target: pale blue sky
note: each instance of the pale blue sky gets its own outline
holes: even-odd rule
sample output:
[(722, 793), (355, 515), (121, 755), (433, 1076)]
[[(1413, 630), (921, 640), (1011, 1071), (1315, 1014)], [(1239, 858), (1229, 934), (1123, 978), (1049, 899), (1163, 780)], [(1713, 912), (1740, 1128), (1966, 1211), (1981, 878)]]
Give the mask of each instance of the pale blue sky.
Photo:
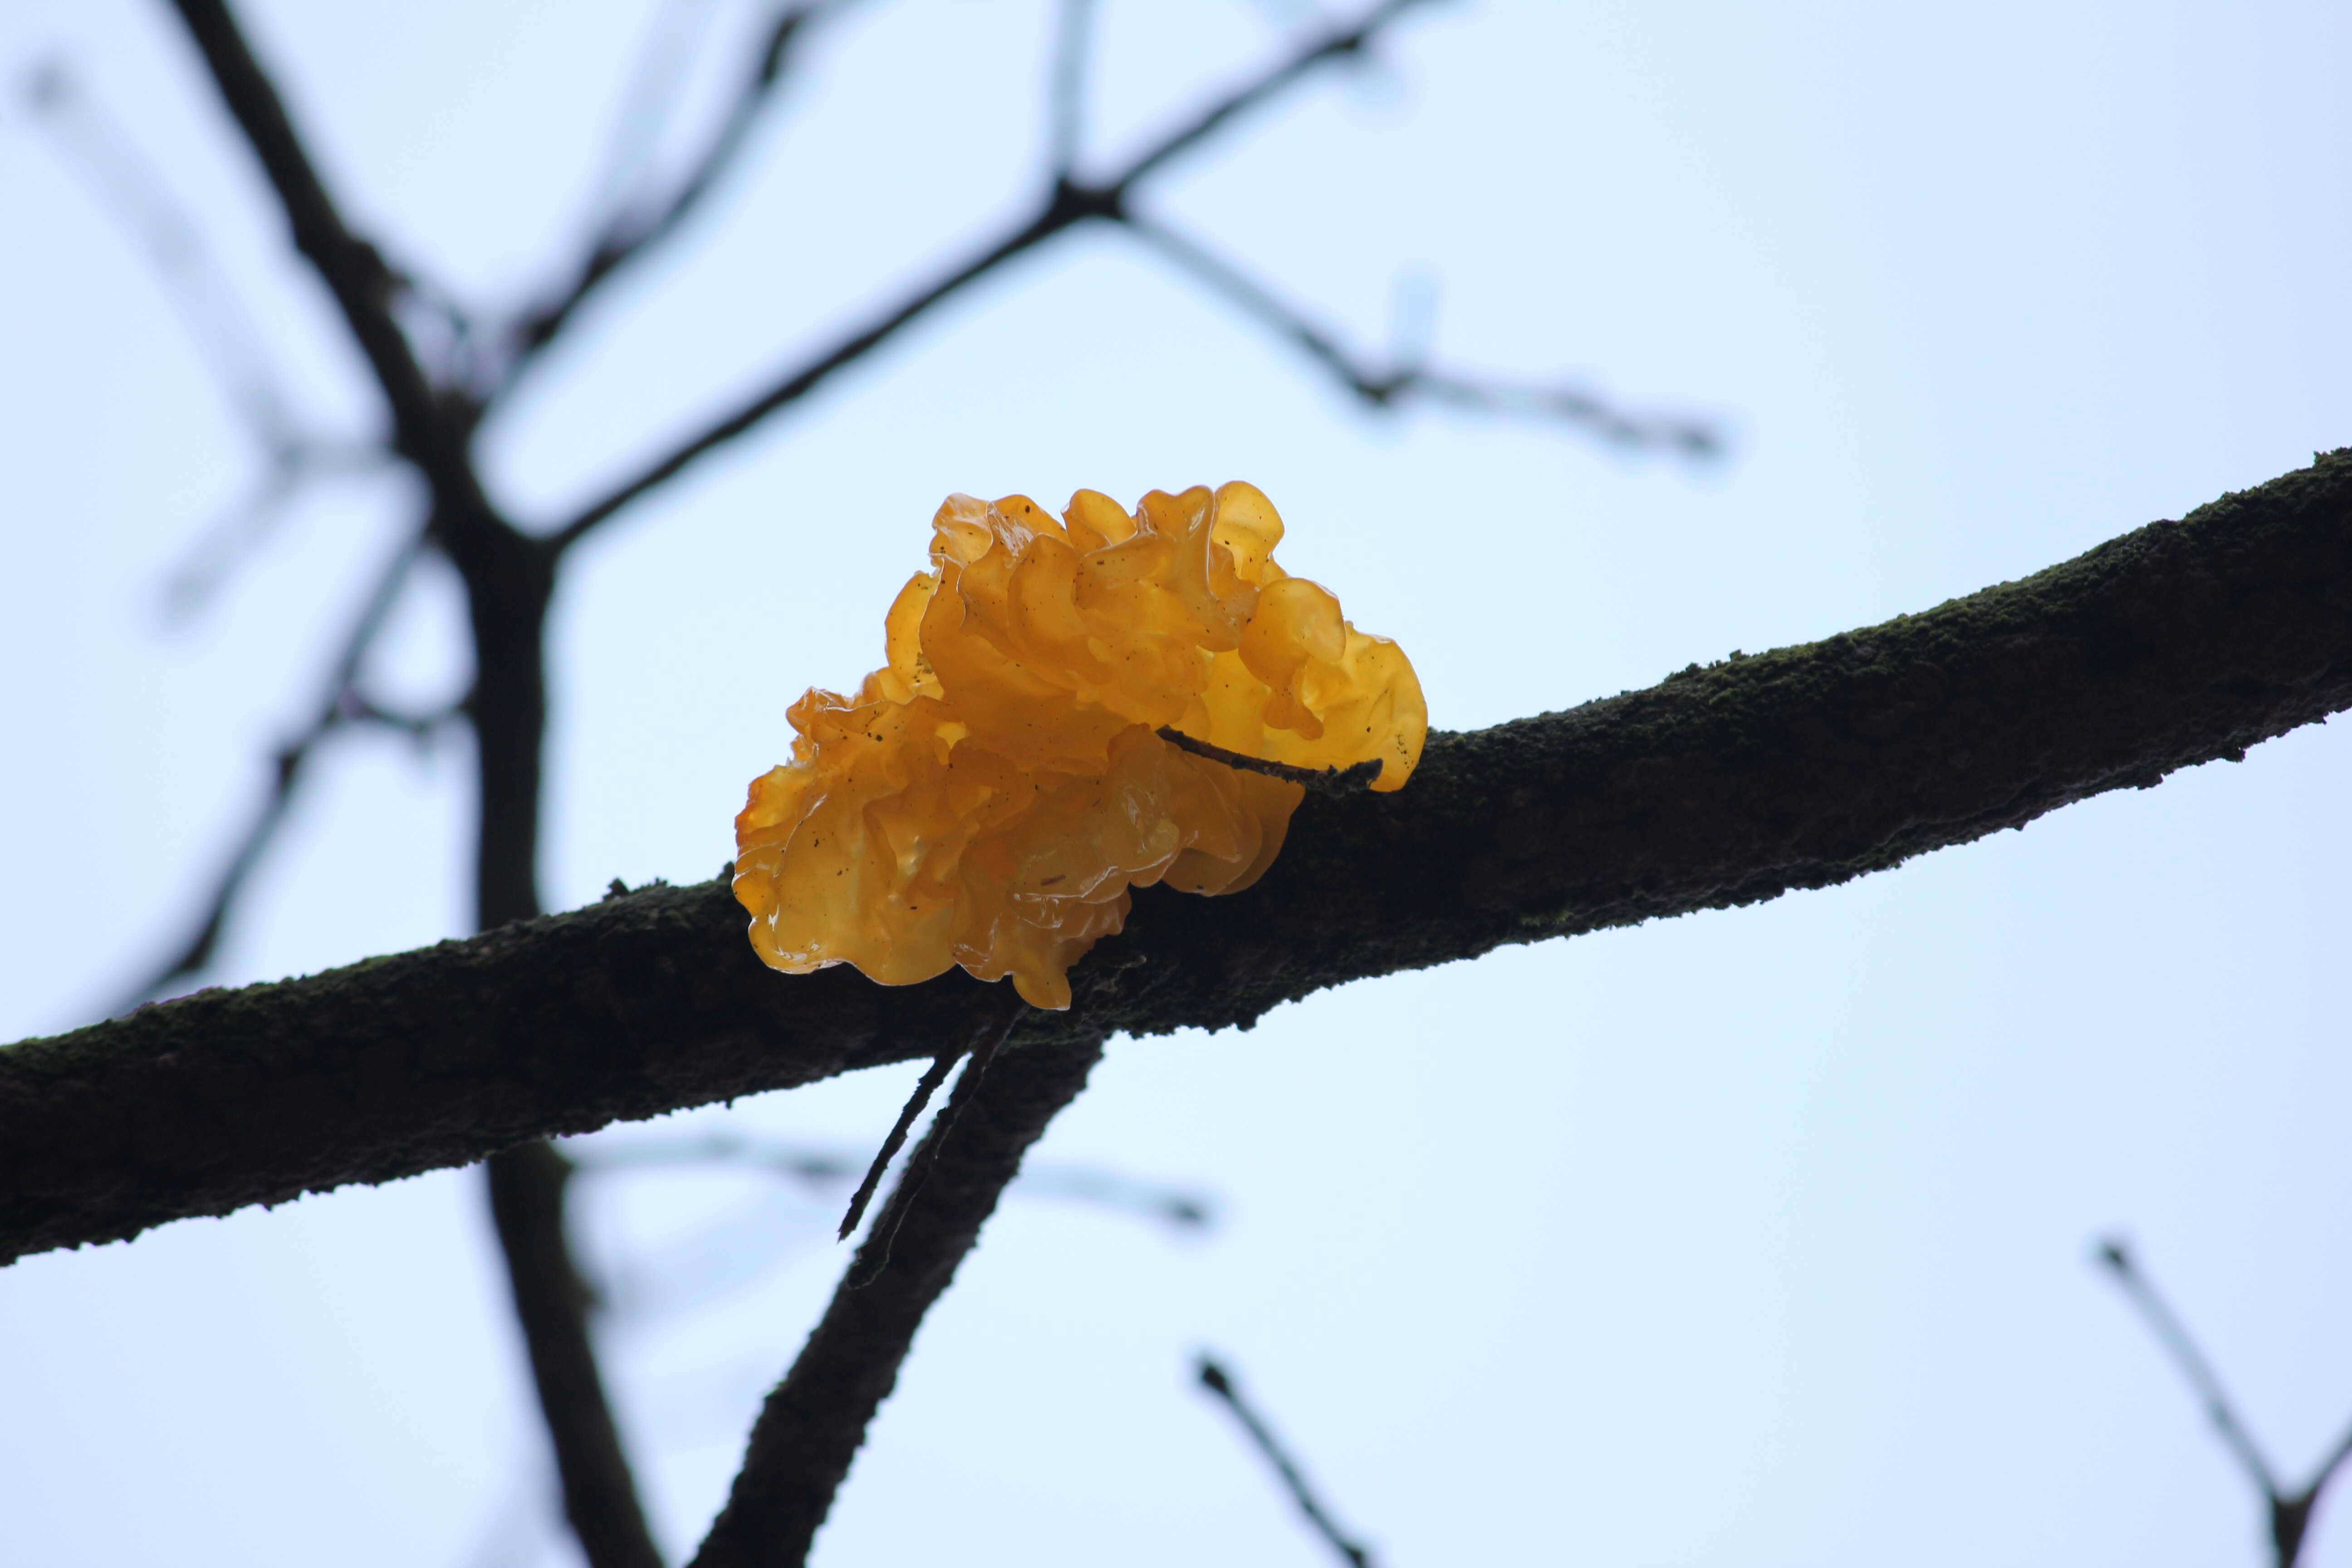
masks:
[[(2283, 1470), (2298, 1474), (2352, 1419), (2348, 732), (2341, 722), (1850, 886), (1327, 994), (1238, 1034), (1121, 1043), (1041, 1154), (1212, 1189), (1229, 1223), (1196, 1242), (1062, 1204), (1012, 1203), (925, 1333), (818, 1548), (819, 1563), (1317, 1563), (1319, 1552), (1186, 1373), (1198, 1345), (1223, 1352), (1390, 1564), (2256, 1564), (2254, 1500), (2086, 1252), (2124, 1229), (2199, 1329)], [(988, 284), (765, 435), (705, 467), (583, 552), (559, 602), (546, 896), (570, 908), (607, 882), (715, 872), (746, 782), (782, 755), (792, 698), (862, 674), (940, 496), (1256, 481), (1286, 513), (1285, 558), (1413, 655), (1439, 725), (1463, 729), (1651, 683), (1682, 665), (1860, 626), (2026, 573), (2352, 441), (2352, 14), (2331, 5), (1484, 4), (1413, 19), (1372, 68), (1307, 90), (1169, 181), (1151, 205), (1370, 348), (1423, 288), (1444, 359), (1721, 417), (1731, 458), (1702, 471), (1525, 425), (1362, 414), (1296, 357), (1113, 235), (1081, 237)], [(383, 479), (322, 488), (192, 628), (159, 629), (158, 584), (258, 461), (150, 270), (12, 94), (0, 121), (0, 506), (12, 544), (0, 590), (0, 1039), (76, 1023), (172, 939), (409, 499)], [(0, 1560), (59, 1565), (564, 1563), (471, 1175), (441, 1173), (0, 1271)], [(1044, 0), (885, 0), (835, 32), (704, 232), (613, 295), (488, 439), (494, 481), (521, 514), (544, 517), (1009, 216), (1037, 177)], [(466, 295), (510, 298), (579, 222), (647, 4), (274, 4), (246, 6), (356, 218)], [(832, 1287), (825, 1207), (739, 1177), (600, 1178), (584, 1216), (598, 1256), (651, 1269), (679, 1300), (611, 1326), (613, 1373), (666, 1541), (688, 1547), (722, 1491), (751, 1412)], [(59, 57), (196, 211), (305, 410), (330, 431), (367, 427), (366, 384), (163, 7), (121, 0), (16, 0), (0, 12), (0, 70)], [(458, 933), (469, 906), (464, 756), (362, 738), (327, 759), (212, 978), (273, 978)], [(1108, 4), (1091, 138), (1108, 156), (1281, 43), (1283, 5)], [(870, 1145), (908, 1086), (896, 1070), (690, 1118)], [(428, 576), (381, 663), (388, 686), (428, 700), (463, 679), (453, 585)], [(2336, 1499), (2305, 1562), (2352, 1568), (2352, 1503)], [(713, 1247), (775, 1262), (723, 1295), (695, 1289)]]

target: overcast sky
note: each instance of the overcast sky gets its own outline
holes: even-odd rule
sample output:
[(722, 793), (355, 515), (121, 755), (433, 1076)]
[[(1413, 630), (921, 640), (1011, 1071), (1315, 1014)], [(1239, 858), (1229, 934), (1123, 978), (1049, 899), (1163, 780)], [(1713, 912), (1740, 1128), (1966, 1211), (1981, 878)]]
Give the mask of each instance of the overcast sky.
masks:
[[(1119, 1042), (1037, 1155), (1213, 1194), (1223, 1223), (1197, 1237), (1041, 1192), (1011, 1199), (920, 1341), (817, 1548), (821, 1564), (1318, 1564), (1321, 1552), (1188, 1373), (1199, 1347), (1223, 1353), (1385, 1564), (2197, 1565), (2265, 1562), (2256, 1501), (2088, 1250), (2126, 1233), (2203, 1338), (2281, 1470), (2297, 1478), (2352, 1421), (2351, 733), (2341, 721), (1850, 886), (1359, 985), (1278, 1010), (1252, 1032)], [(1444, 361), (1717, 418), (1729, 456), (1703, 468), (1528, 424), (1362, 412), (1301, 358), (1115, 235), (1079, 236), (983, 286), (793, 416), (702, 467), (577, 554), (556, 610), (546, 899), (567, 909), (625, 879), (712, 876), (748, 780), (783, 756), (792, 699), (862, 675), (940, 497), (1255, 481), (1289, 521), (1282, 556), (1415, 659), (1438, 726), (1465, 729), (1650, 684), (1685, 664), (1823, 637), (2018, 576), (2352, 442), (2352, 12), (2322, 4), (1685, 5), (1484, 0), (1412, 19), (1370, 68), (1305, 89), (1173, 174), (1150, 205), (1370, 352), (1416, 340)], [(0, 11), (0, 1040), (83, 1022), (173, 942), (415, 499), (395, 476), (360, 473), (313, 489), (193, 621), (165, 625), (162, 585), (260, 473), (259, 454), (155, 269), (19, 89), (47, 60), (199, 222), (304, 426), (332, 438), (374, 428), (368, 383), (163, 6), (117, 0), (14, 0)], [(447, 1173), (23, 1262), (0, 1275), (0, 1560), (53, 1564), (513, 1566), (569, 1562), (472, 1173)], [(1010, 217), (1039, 178), (1045, 0), (880, 0), (817, 39), (807, 72), (702, 230), (609, 297), (485, 440), (493, 483), (520, 517), (545, 520)], [(355, 221), (464, 299), (513, 300), (583, 227), (650, 4), (249, 3), (244, 10)], [(589, 1177), (582, 1229), (614, 1290), (610, 1368), (663, 1541), (682, 1555), (722, 1496), (751, 1412), (832, 1289), (837, 1196), (726, 1170)], [(324, 758), (207, 980), (272, 979), (463, 933), (470, 902), (467, 754), (363, 736)], [(1279, 48), (1310, 5), (1110, 3), (1088, 142), (1106, 158)], [(913, 1077), (908, 1068), (609, 1133), (608, 1146), (718, 1127), (870, 1150)], [(386, 690), (430, 704), (465, 681), (454, 584), (427, 573), (376, 666)], [(749, 12), (712, 0), (687, 131)], [(2352, 1566), (2352, 1497), (2322, 1510), (2307, 1564)]]

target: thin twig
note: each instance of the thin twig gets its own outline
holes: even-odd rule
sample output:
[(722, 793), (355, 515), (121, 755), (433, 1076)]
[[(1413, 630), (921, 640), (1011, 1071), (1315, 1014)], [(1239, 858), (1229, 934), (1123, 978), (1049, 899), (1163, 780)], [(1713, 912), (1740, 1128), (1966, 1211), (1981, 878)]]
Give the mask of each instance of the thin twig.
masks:
[[(890, 1392), (924, 1315), (951, 1280), (1027, 1152), (1059, 1110), (1076, 1096), (1101, 1051), (1099, 1038), (1071, 1045), (1035, 1045), (1008, 1051), (980, 1084), (967, 1112), (951, 1124), (943, 1113), (927, 1133), (916, 1155), (929, 1173), (918, 1186), (910, 1162), (789, 1373), (763, 1405), (726, 1505), (693, 1560), (692, 1568), (791, 1568), (803, 1563), (877, 1409)], [(884, 1262), (875, 1266), (887, 1237), (896, 1237)]]
[(752, 131), (784, 79), (794, 45), (807, 26), (853, 5), (856, 0), (803, 0), (778, 8), (761, 34), (761, 47), (707, 143), (667, 193), (656, 200), (627, 202), (604, 221), (567, 281), (548, 290), (541, 301), (524, 311), (507, 331), (507, 359), (484, 395), (492, 400), (507, 392), (535, 355), (555, 339), (598, 288), (677, 233), (707, 196), (735, 167)]
[(360, 669), (405, 584), (424, 539), (421, 531), (411, 535), (383, 565), (338, 650), (319, 703), (304, 731), (279, 747), (273, 760), (268, 790), (215, 882), (192, 934), (170, 960), (111, 1009), (118, 1014), (152, 998), (176, 981), (199, 972), (209, 963), (245, 883), (284, 820), (310, 756), (331, 733), (367, 714), (354, 708)]
[(2294, 1568), (2306, 1535), (2311, 1517), (2323, 1490), (2352, 1455), (2352, 1430), (2344, 1436), (2297, 1492), (2286, 1493), (2234, 1411), (2213, 1370), (2177, 1317), (2141, 1270), (2126, 1243), (2113, 1237), (2101, 1243), (2096, 1255), (2142, 1313), (2189, 1382), (2205, 1403), (2210, 1420), (2261, 1492), (2267, 1509), (2276, 1568)]
[(1382, 31), (1406, 12), (1430, 0), (1384, 0), (1360, 17), (1301, 46), (1288, 59), (1204, 108), (1192, 121), (1158, 140), (1150, 149), (1128, 164), (1114, 184), (1125, 192), (1167, 164), (1205, 142), (1232, 121), (1270, 100), (1298, 80), (1326, 65), (1360, 57)]
[(1202, 742), (1169, 726), (1157, 730), (1156, 735), (1179, 750), (1220, 763), (1298, 784), (1314, 793), (1341, 795), (1368, 789), (1381, 769), (1381, 760), (1373, 759), (1345, 767), (1314, 769), (1258, 758)]
[(565, 1232), (564, 1199), (572, 1164), (549, 1144), (536, 1142), (494, 1155), (487, 1163), (490, 1204), (515, 1306), (562, 1485), (567, 1515), (591, 1568), (663, 1568), (648, 1530), (604, 1390), (589, 1332), (590, 1293), (573, 1265)]
[(1630, 447), (1664, 447), (1690, 458), (1719, 456), (1722, 437), (1706, 423), (1671, 416), (1641, 416), (1625, 413), (1593, 394), (1574, 387), (1522, 385), (1402, 363), (1381, 369), (1352, 353), (1300, 311), (1190, 238), (1129, 208), (1121, 212), (1119, 225), (1193, 278), (1323, 366), (1349, 392), (1373, 408), (1391, 409), (1415, 398), (1483, 412), (1516, 415), (1580, 426), (1613, 444)]
[[(565, 1152), (583, 1174), (734, 1163), (751, 1165), (824, 1192), (846, 1184), (860, 1173), (860, 1162), (847, 1151), (730, 1132), (680, 1140), (632, 1138), (621, 1142), (589, 1142), (567, 1144)], [(1202, 1193), (1143, 1181), (1112, 1170), (1051, 1164), (1024, 1168), (1014, 1188), (1024, 1195), (1055, 1198), (1126, 1211), (1184, 1229), (1207, 1229), (1216, 1223), (1216, 1201)]]
[(941, 1053), (926, 1069), (852, 1195), (837, 1231), (837, 1239), (844, 1240), (855, 1230), (889, 1164), (903, 1145), (911, 1127), (962, 1053), (961, 1048)]
[(1225, 1369), (1205, 1352), (1199, 1358), (1197, 1373), (1200, 1384), (1226, 1405), (1279, 1477), (1296, 1503), (1320, 1536), (1352, 1568), (1370, 1568), (1372, 1561), (1369, 1549), (1343, 1532), (1310, 1488), (1301, 1471), (1257, 1413), (1246, 1403)]
[(1018, 1024), (1025, 1008), (1017, 996), (1000, 1022), (985, 1023), (932, 1129), (908, 1161), (893, 1195), (903, 1193), (906, 1201), (896, 1204), (877, 1221), (872, 1239), (879, 1245), (861, 1248), (845, 1282), (854, 1289), (868, 1284), (887, 1268), (900, 1226), (951, 1138), (957, 1121), (976, 1100), (990, 1066)]
[(387, 706), (355, 685), (346, 690), (342, 713), (342, 722), (386, 730), (406, 736), (422, 747), (446, 728), (465, 721), (468, 716), (471, 696), (430, 710), (414, 710)]
[(1097, 184), (1058, 180), (1034, 211), (977, 248), (967, 258), (849, 335), (695, 433), (578, 511), (551, 533), (556, 549), (566, 547), (708, 453), (751, 431), (775, 413), (800, 401), (840, 370), (862, 359), (917, 319), (982, 278), (1067, 230), (1089, 221), (1117, 219), (1137, 184), (1321, 66), (1355, 55), (1400, 14), (1427, 0), (1388, 0), (1358, 21), (1302, 47), (1280, 62), (1217, 99), (1192, 120), (1156, 141), (1113, 176)]
[(704, 456), (759, 426), (771, 415), (801, 400), (838, 371), (864, 358), (905, 326), (981, 278), (1078, 220), (1055, 216), (1049, 222), (1033, 221), (996, 240), (796, 371), (677, 446), (582, 510), (551, 536), (555, 549), (562, 550)]
[(2137, 1266), (2125, 1241), (2111, 1237), (2101, 1244), (2097, 1254), (2204, 1404), (2209, 1418), (2224, 1442), (2266, 1499), (2275, 1500), (2283, 1494), (2274, 1472), (2239, 1418), (2216, 1373), (2186, 1329)]

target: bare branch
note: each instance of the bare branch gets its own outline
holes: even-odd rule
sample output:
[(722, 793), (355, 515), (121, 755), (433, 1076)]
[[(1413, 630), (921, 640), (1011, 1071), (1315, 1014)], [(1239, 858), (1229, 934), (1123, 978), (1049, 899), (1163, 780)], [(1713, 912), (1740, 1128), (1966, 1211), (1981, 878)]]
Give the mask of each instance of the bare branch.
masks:
[(1277, 97), (1289, 87), (1325, 66), (1359, 57), (1399, 16), (1429, 0), (1383, 0), (1360, 17), (1298, 47), (1286, 61), (1205, 107), (1192, 121), (1158, 140), (1150, 149), (1129, 163), (1112, 184), (1123, 195), (1164, 166), (1206, 142), (1228, 124)]
[(1084, 129), (1084, 92), (1088, 44), (1095, 0), (1059, 0), (1050, 86), (1047, 166), (1052, 182), (1057, 186), (1074, 181), (1082, 150)]
[(1300, 1510), (1318, 1534), (1350, 1568), (1370, 1568), (1373, 1561), (1368, 1549), (1342, 1531), (1304, 1478), (1300, 1469), (1255, 1409), (1245, 1401), (1223, 1367), (1204, 1352), (1198, 1360), (1198, 1382), (1225, 1405), (1279, 1477)]
[(600, 524), (707, 455), (761, 424), (768, 416), (800, 401), (840, 370), (864, 358), (913, 321), (1013, 258), (1024, 253), (1076, 220), (1056, 217), (1050, 221), (1033, 221), (1002, 237), (789, 375), (686, 440), (580, 511), (551, 535), (555, 549), (567, 549)]
[(2138, 1267), (2136, 1258), (2122, 1239), (2112, 1237), (2101, 1243), (2095, 1253), (2146, 1318), (2177, 1365), (2205, 1404), (2210, 1417), (2229, 1448), (2253, 1480), (2267, 1507), (2276, 1568), (2295, 1568), (2313, 1511), (2326, 1485), (2352, 1454), (2352, 1431), (2348, 1431), (2300, 1490), (2291, 1495), (2284, 1491), (2241, 1419), (2237, 1416), (2211, 1367), (2179, 1320)]
[[(1011, 1005), (1003, 1009), (1001, 1019), (984, 1023), (945, 1104), (929, 1132), (909, 1158), (894, 1190), (895, 1202), (880, 1218), (845, 1277), (845, 1289), (863, 1289), (889, 1267), (898, 1232), (954, 1133), (956, 1123), (977, 1100), (989, 1068), (1022, 1018), (1026, 1007), (1015, 994)], [(852, 1226), (845, 1226), (841, 1234), (845, 1238)]]
[(922, 1319), (953, 1277), (1027, 1152), (1056, 1113), (1079, 1093), (1102, 1050), (1097, 1037), (1004, 1052), (958, 1119), (942, 1115), (927, 1133), (790, 1371), (762, 1406), (727, 1502), (693, 1560), (691, 1568), (787, 1568), (803, 1563), (879, 1405), (889, 1394)]
[(355, 689), (362, 666), (406, 583), (424, 537), (421, 531), (408, 537), (380, 572), (337, 651), (320, 702), (305, 729), (277, 750), (265, 797), (213, 885), (193, 933), (170, 960), (111, 1009), (119, 1013), (152, 998), (175, 982), (202, 971), (211, 959), (247, 880), (280, 827), (312, 753), (334, 732), (353, 721), (383, 722), (388, 716), (359, 698)]
[(224, 0), (173, 0), (227, 109), (247, 137), (288, 217), (295, 247), (310, 261), (333, 296), (390, 405), (397, 448), (436, 479), (464, 457), (436, 416), (436, 394), (393, 311), (404, 282), (375, 248), (350, 229), (316, 171), (279, 96)]
[[(1408, 789), (1307, 799), (1277, 862), (1247, 894), (1213, 900), (1141, 889), (1125, 929), (1074, 970), (1071, 1009), (1026, 1016), (1010, 1053), (1080, 1037), (1235, 1026), (1325, 987), (1541, 941), (1829, 887), (2002, 830), (2113, 789), (2145, 788), (2352, 705), (2352, 448), (2021, 579), (1817, 643), (1691, 667), (1650, 688), (1469, 733), (1433, 732)], [(743, 910), (723, 881), (641, 891), (436, 947), (274, 984), (202, 994), (0, 1052), (0, 1257), (128, 1237), (166, 1221), (477, 1161), (503, 1147), (929, 1055), (1002, 1007), (1001, 992), (953, 973), (917, 985), (878, 987), (846, 967), (787, 979), (764, 967), (745, 941)]]
[(1356, 23), (1302, 47), (1284, 60), (1219, 98), (1192, 120), (1160, 139), (1110, 178), (1097, 184), (1059, 180), (1033, 214), (974, 250), (969, 258), (856, 331), (690, 437), (579, 511), (551, 535), (560, 551), (701, 458), (758, 426), (772, 415), (798, 402), (842, 369), (866, 356), (907, 326), (975, 281), (1062, 233), (1088, 221), (1118, 219), (1134, 187), (1166, 164), (1201, 144), (1241, 116), (1324, 66), (1356, 55), (1398, 16), (1426, 0), (1386, 0)]
[(571, 1163), (546, 1142), (533, 1142), (493, 1155), (487, 1163), (490, 1205), (541, 1410), (554, 1450), (568, 1516), (590, 1568), (664, 1568), (652, 1541), (607, 1399), (589, 1331), (590, 1293), (574, 1267), (565, 1230), (565, 1188), (574, 1171)]
[[(721, 1164), (746, 1164), (823, 1191), (835, 1190), (858, 1177), (862, 1161), (848, 1150), (728, 1133), (681, 1140), (633, 1138), (619, 1143), (598, 1141), (570, 1146), (564, 1152), (583, 1174)], [(1161, 1222), (1179, 1229), (1203, 1230), (1216, 1224), (1216, 1203), (1204, 1194), (1139, 1180), (1118, 1172), (1079, 1166), (1049, 1164), (1025, 1167), (1013, 1190), (1024, 1194), (1099, 1205)]]
[(915, 1121), (961, 1055), (961, 1049), (943, 1052), (927, 1068), (850, 1199), (835, 1237), (845, 1240), (856, 1228), (879, 1183), (904, 1143)]
[(1186, 237), (1129, 208), (1120, 215), (1119, 224), (1192, 277), (1321, 364), (1348, 390), (1371, 407), (1388, 409), (1416, 399), (1486, 412), (1518, 415), (1582, 426), (1612, 444), (1632, 447), (1665, 447), (1691, 458), (1718, 456), (1721, 437), (1706, 424), (1673, 416), (1647, 416), (1626, 414), (1596, 395), (1575, 388), (1516, 385), (1401, 362), (1381, 369), (1351, 353), (1307, 317)]
[(2212, 1368), (2186, 1329), (2137, 1266), (2125, 1241), (2111, 1237), (2100, 1245), (2096, 1257), (2110, 1271), (2205, 1405), (2210, 1421), (2267, 1500), (2274, 1503), (2284, 1495), (2273, 1470), (2239, 1417)]
[(671, 188), (658, 198), (626, 202), (605, 221), (567, 281), (549, 289), (541, 302), (527, 309), (507, 330), (506, 358), (484, 395), (492, 400), (510, 388), (525, 367), (559, 334), (598, 288), (675, 234), (711, 192), (732, 170), (763, 111), (772, 104), (803, 31), (857, 0), (801, 0), (777, 8), (761, 34), (761, 48), (709, 139)]
[(1017, 1186), (1024, 1194), (1048, 1196), (1121, 1209), (1186, 1230), (1208, 1230), (1218, 1223), (1214, 1202), (1203, 1194), (1138, 1182), (1117, 1172), (1070, 1166), (1047, 1166), (1025, 1173)]
[(341, 716), (344, 722), (392, 731), (406, 736), (422, 745), (447, 728), (467, 721), (470, 705), (470, 696), (435, 709), (420, 711), (388, 707), (355, 685), (346, 689)]
[(1313, 793), (1345, 794), (1369, 788), (1383, 765), (1378, 758), (1342, 768), (1313, 769), (1271, 761), (1234, 752), (1193, 738), (1171, 727), (1162, 727), (1155, 731), (1160, 738), (1183, 752), (1232, 767), (1298, 784)]

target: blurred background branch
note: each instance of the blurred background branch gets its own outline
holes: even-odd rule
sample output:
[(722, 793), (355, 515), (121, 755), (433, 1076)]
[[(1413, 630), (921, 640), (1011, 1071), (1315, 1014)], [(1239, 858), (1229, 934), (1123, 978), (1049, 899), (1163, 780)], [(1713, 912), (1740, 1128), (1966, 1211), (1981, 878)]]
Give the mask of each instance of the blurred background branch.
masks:
[(572, 1260), (565, 1217), (566, 1188), (575, 1168), (551, 1144), (523, 1145), (488, 1162), (489, 1205), (507, 1266), (513, 1305), (534, 1374), (562, 1487), (567, 1517), (590, 1568), (662, 1568), (662, 1557), (653, 1542), (614, 1420), (590, 1331), (591, 1296)]
[[(631, 167), (664, 127), (683, 65), (684, 49), (674, 45), (665, 26), (645, 54), (638, 76), (615, 123), (612, 168), (606, 179), (610, 209), (566, 279), (543, 289), (539, 302), (527, 308), (504, 330), (504, 362), (483, 372), (485, 402), (497, 402), (602, 286), (671, 238), (732, 171), (761, 119), (772, 104), (805, 30), (859, 4), (859, 0), (802, 0), (775, 8), (761, 31), (760, 47), (709, 138), (665, 190), (636, 191)], [(675, 2), (661, 14), (665, 25), (679, 13)]]
[(109, 1012), (121, 1013), (159, 995), (210, 965), (231, 916), (252, 875), (285, 822), (312, 756), (331, 738), (359, 723), (389, 723), (425, 740), (458, 717), (463, 705), (455, 705), (441, 714), (396, 719), (362, 694), (365, 663), (412, 571), (425, 539), (421, 532), (407, 537), (379, 569), (331, 663), (318, 702), (306, 727), (280, 745), (271, 761), (261, 802), (211, 886), (190, 934), (156, 970), (139, 981)]
[(1305, 1477), (1301, 1467), (1240, 1390), (1225, 1366), (1205, 1352), (1197, 1359), (1196, 1376), (1201, 1386), (1225, 1406), (1243, 1429), (1255, 1449), (1276, 1473), (1288, 1495), (1318, 1535), (1349, 1568), (1374, 1568), (1370, 1551), (1342, 1530)]
[(2347, 1433), (2299, 1489), (2289, 1490), (2261, 1451), (2208, 1360), (2185, 1326), (2140, 1267), (2127, 1242), (2112, 1237), (2099, 1244), (2095, 1256), (2147, 1323), (2173, 1363), (2198, 1395), (2212, 1426), (2263, 1500), (2275, 1568), (2296, 1568), (2316, 1503), (2328, 1483), (2352, 1455), (2352, 1429)]

